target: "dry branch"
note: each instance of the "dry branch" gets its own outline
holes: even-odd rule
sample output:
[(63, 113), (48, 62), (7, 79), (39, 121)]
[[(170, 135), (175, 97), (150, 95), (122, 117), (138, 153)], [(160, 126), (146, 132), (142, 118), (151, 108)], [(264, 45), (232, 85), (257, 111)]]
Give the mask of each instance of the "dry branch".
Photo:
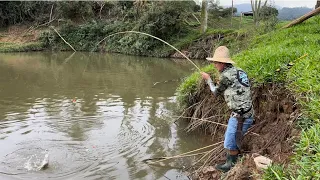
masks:
[(49, 20), (50, 22), (52, 19), (52, 15), (54, 4), (52, 4), (50, 15)]
[(59, 36), (64, 42), (68, 45), (76, 52), (76, 50), (64, 39), (56, 29), (53, 29), (55, 28), (51, 26), (51, 27)]

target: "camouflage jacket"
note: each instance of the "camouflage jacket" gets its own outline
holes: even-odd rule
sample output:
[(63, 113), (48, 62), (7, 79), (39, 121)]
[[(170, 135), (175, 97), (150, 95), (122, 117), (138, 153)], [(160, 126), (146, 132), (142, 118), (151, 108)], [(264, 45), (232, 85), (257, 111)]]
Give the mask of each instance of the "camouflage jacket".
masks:
[(249, 79), (246, 73), (242, 70), (231, 65), (230, 65), (226, 67), (225, 68), (221, 73), (219, 85), (217, 87), (216, 91), (216, 95), (223, 94), (226, 102), (229, 108), (234, 112), (239, 114), (243, 114), (243, 116), (247, 118), (252, 116), (253, 114), (252, 100), (250, 88), (250, 84)]

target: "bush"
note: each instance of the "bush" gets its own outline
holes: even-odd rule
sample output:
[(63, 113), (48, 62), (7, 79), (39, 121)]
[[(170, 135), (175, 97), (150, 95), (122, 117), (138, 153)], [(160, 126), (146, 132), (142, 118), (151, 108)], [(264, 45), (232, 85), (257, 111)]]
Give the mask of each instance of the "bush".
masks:
[(0, 4), (0, 26), (6, 27), (7, 26), (12, 25), (26, 21), (29, 22), (36, 21), (43, 22), (43, 21), (48, 19), (51, 6), (54, 2), (44, 1), (37, 1), (33, 2), (25, 1), (1, 1)]

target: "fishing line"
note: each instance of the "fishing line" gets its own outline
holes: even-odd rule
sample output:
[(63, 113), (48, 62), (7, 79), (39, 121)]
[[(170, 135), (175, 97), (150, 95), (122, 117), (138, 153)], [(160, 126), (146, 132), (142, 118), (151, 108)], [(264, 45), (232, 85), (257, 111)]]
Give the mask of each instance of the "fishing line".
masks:
[(98, 45), (109, 37), (114, 36), (118, 34), (133, 33), (145, 35), (156, 39), (166, 44), (178, 52), (184, 57), (194, 66), (200, 71), (201, 71), (199, 67), (192, 61), (183, 53), (176, 48), (172, 45), (165, 41), (155, 36), (151, 35), (147, 33), (135, 31), (122, 31), (124, 32), (119, 32), (106, 36), (105, 38), (98, 42), (96, 46)]

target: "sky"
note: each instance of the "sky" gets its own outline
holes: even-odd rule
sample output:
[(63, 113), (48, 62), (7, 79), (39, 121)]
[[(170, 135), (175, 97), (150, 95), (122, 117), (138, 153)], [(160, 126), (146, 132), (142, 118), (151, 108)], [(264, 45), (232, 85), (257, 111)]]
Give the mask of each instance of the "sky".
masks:
[[(305, 7), (314, 8), (317, 1), (318, 0), (268, 0), (275, 3), (275, 5), (277, 5), (283, 7)], [(232, 0), (219, 0), (220, 2), (219, 4), (222, 6), (231, 6), (231, 4)], [(234, 3), (237, 4), (250, 3), (250, 0), (234, 0)]]

